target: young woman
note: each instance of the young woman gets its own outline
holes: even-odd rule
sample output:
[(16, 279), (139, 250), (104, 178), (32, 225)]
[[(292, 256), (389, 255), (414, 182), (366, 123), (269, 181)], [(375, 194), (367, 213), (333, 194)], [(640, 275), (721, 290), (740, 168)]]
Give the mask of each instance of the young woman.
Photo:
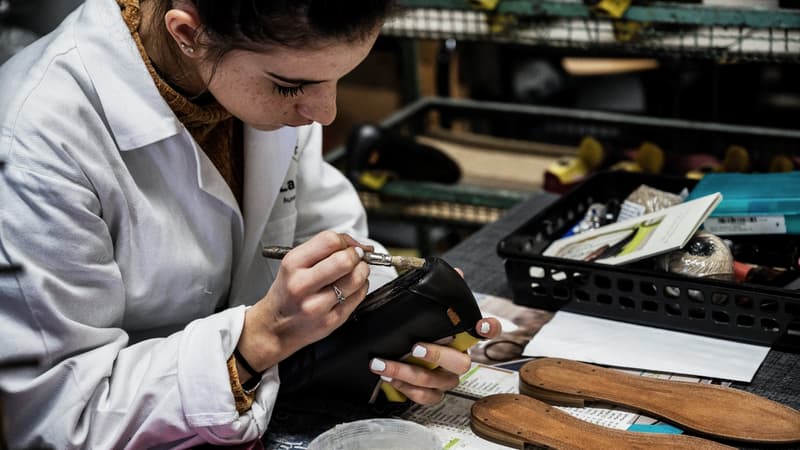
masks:
[[(369, 291), (396, 275), (361, 262), (362, 251), (378, 244), (367, 240), (365, 214), (348, 180), (321, 159), (321, 126), (331, 123), (336, 113), (336, 82), (366, 57), (391, 6), (390, 1), (244, 0), (88, 0), (53, 32), (11, 59), (0, 70), (0, 158), (7, 162), (0, 184), (0, 261), (22, 263), (24, 273), (0, 279), (0, 363), (34, 358), (41, 364), (0, 371), (7, 435), (11, 447), (102, 448), (183, 448), (204, 443), (227, 445), (257, 440), (266, 430), (279, 387), (278, 364), (301, 347), (327, 336), (343, 322)], [(436, 403), (469, 366), (468, 356), (443, 346), (421, 344), (440, 369), (433, 371), (393, 361), (374, 360), (367, 369), (391, 379), (394, 386), (417, 403)], [(262, 245), (297, 246), (281, 261), (267, 261), (259, 255)], [(500, 332), (496, 319), (478, 324), (488, 338)]]

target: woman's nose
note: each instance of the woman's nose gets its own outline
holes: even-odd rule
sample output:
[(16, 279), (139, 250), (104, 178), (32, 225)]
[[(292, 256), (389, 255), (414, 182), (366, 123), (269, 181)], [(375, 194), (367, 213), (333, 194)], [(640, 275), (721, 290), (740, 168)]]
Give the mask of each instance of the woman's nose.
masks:
[(336, 117), (337, 110), (336, 101), (336, 85), (334, 85), (325, 88), (322, 92), (316, 93), (317, 95), (306, 97), (297, 104), (296, 109), (299, 114), (306, 119), (318, 122), (323, 125), (330, 125)]

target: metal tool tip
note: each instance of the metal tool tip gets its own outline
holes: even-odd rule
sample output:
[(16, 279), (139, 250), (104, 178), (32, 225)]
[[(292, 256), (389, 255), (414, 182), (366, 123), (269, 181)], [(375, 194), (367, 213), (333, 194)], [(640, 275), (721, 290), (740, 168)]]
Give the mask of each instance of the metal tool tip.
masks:
[(417, 257), (396, 256), (392, 256), (392, 265), (399, 269), (403, 269), (422, 268), (425, 264), (425, 259)]

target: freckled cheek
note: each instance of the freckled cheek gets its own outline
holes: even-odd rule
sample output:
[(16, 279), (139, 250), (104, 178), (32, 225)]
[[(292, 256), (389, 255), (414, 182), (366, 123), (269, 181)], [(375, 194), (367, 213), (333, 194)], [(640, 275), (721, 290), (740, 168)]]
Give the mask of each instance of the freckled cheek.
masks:
[(256, 95), (245, 95), (241, 98), (244, 106), (252, 111), (256, 111), (261, 114), (269, 113), (270, 112), (274, 113), (276, 107), (274, 97), (266, 93), (260, 93)]
[(294, 111), (294, 102), (282, 101), (271, 96), (252, 97), (252, 101), (246, 104), (246, 105), (258, 121), (275, 122), (283, 123), (296, 121), (297, 115)]
[(336, 92), (335, 88), (326, 92), (324, 97), (321, 102), (321, 106), (327, 111), (334, 110), (336, 109)]

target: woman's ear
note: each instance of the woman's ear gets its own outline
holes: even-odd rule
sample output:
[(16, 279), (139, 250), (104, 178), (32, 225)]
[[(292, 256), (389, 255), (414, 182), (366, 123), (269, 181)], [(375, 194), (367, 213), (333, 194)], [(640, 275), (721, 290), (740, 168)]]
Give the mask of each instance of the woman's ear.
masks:
[(183, 53), (189, 57), (193, 57), (198, 56), (199, 52), (198, 38), (200, 33), (201, 25), (197, 12), (191, 5), (186, 5), (179, 8), (173, 8), (166, 12), (165, 19), (165, 25), (167, 30)]

